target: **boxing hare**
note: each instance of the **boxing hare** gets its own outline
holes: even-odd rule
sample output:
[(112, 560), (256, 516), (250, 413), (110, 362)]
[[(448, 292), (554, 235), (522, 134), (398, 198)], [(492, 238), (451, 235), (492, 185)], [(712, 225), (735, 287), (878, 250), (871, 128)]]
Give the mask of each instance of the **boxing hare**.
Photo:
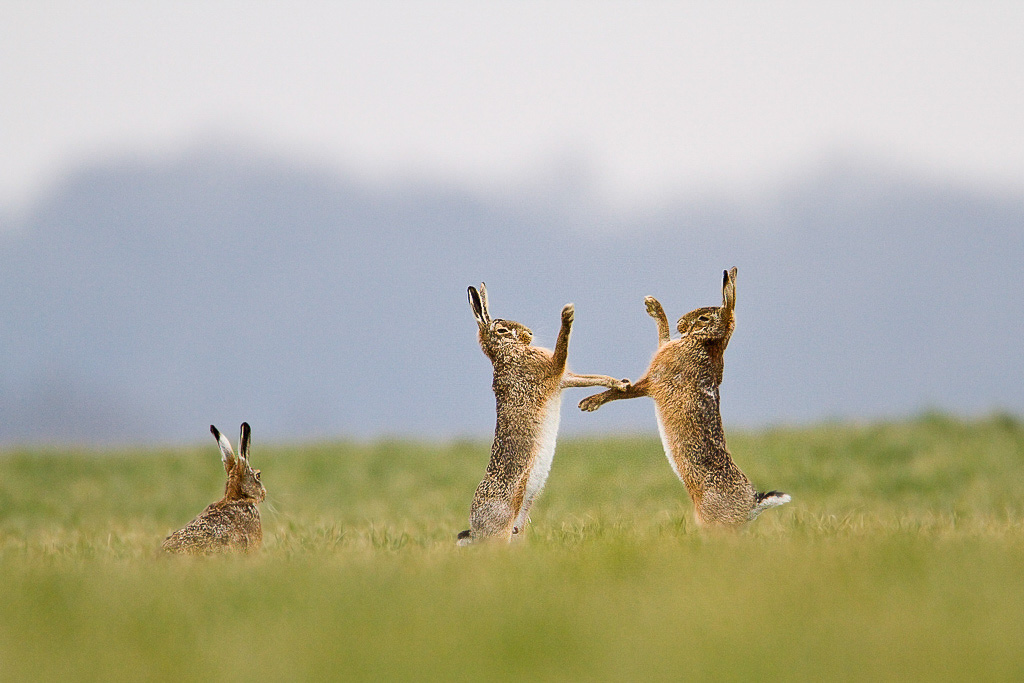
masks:
[(162, 548), (169, 552), (191, 554), (210, 554), (228, 552), (250, 552), (258, 549), (263, 541), (260, 517), (257, 505), (265, 499), (266, 491), (260, 481), (260, 470), (253, 470), (249, 463), (250, 426), (242, 422), (238, 457), (234, 453), (229, 440), (212, 425), (210, 429), (219, 445), (227, 477), (224, 498), (211, 504), (199, 515), (184, 527), (171, 534), (162, 544)]
[(657, 323), (659, 346), (645, 375), (627, 388), (613, 388), (582, 400), (579, 405), (583, 411), (594, 411), (608, 401), (648, 396), (654, 400), (659, 431), (669, 463), (685, 485), (695, 507), (697, 521), (703, 525), (718, 527), (738, 527), (753, 519), (766, 509), (790, 502), (790, 496), (777, 491), (762, 493), (756, 491), (732, 459), (726, 445), (720, 410), (719, 389), (723, 375), (723, 355), (735, 326), (736, 272), (735, 267), (723, 275), (723, 306), (697, 308), (679, 319), (677, 327), (682, 338), (671, 340), (668, 320), (660, 303), (650, 295), (644, 299), (648, 313)]
[(527, 522), (530, 507), (544, 485), (552, 463), (560, 416), (560, 395), (563, 388), (599, 386), (621, 388), (628, 386), (627, 381), (599, 375), (578, 375), (565, 371), (574, 307), (568, 303), (561, 311), (561, 325), (554, 351), (532, 346), (532, 331), (518, 322), (490, 318), (486, 286), (482, 283), (479, 290), (468, 287), (469, 300), (477, 322), (480, 347), (493, 364), (493, 390), (495, 395), (497, 419), (490, 459), (483, 479), (475, 491), (470, 512), (470, 528), (458, 535), (458, 545), (493, 539), (509, 541), (513, 534), (521, 532)]

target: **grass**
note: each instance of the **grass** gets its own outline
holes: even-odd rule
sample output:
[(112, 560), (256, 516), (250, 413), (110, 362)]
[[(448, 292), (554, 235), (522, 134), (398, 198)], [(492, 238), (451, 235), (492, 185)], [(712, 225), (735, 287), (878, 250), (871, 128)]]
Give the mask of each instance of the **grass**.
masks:
[(969, 422), (931, 414), (908, 422), (730, 432), (730, 446), (738, 463), (758, 486), (790, 492), (794, 503), (766, 513), (740, 535), (707, 534), (695, 528), (690, 503), (654, 438), (564, 439), (525, 538), (511, 547), (454, 548), (454, 535), (466, 526), (469, 500), (487, 462), (487, 443), (420, 444), (394, 441), (283, 447), (254, 444), (252, 460), (263, 472), (269, 502), (263, 506), (265, 546), (256, 556), (196, 559), (163, 557), (159, 542), (218, 496), (224, 484), (216, 447), (107, 453), (11, 451), (0, 454), (0, 680), (363, 680), (732, 680), (773, 677), (807, 680), (1013, 680), (1024, 674), (1024, 424), (1003, 415)]

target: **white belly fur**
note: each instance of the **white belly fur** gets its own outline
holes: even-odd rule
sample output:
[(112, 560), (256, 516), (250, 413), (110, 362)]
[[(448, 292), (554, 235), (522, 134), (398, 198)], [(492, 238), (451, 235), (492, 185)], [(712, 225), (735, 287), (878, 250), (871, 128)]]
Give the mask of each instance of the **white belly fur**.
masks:
[(655, 410), (657, 426), (665, 454), (672, 469), (676, 476), (682, 480), (681, 474), (678, 469), (674, 458), (666, 432), (664, 428), (660, 414), (656, 406)]
[(517, 526), (523, 527), (525, 520), (526, 507), (533, 498), (540, 493), (545, 484), (551, 469), (560, 421), (560, 410), (561, 394), (554, 396), (544, 407), (545, 413), (535, 447), (535, 453), (533, 465), (527, 482), (523, 509), (516, 521)]

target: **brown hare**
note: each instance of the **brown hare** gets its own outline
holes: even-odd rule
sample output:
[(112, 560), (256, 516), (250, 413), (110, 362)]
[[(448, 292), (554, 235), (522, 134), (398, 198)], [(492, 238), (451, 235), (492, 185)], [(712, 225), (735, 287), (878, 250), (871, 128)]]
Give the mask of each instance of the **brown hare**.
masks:
[(242, 422), (238, 457), (234, 454), (229, 440), (212, 425), (210, 429), (219, 445), (227, 477), (224, 498), (211, 504), (199, 515), (184, 527), (171, 534), (161, 545), (167, 552), (190, 554), (210, 554), (230, 552), (251, 552), (259, 549), (262, 543), (262, 531), (260, 517), (257, 505), (265, 499), (266, 491), (260, 481), (260, 470), (253, 470), (249, 463), (250, 426)]
[(719, 389), (723, 376), (723, 355), (735, 326), (736, 272), (735, 267), (723, 275), (723, 306), (697, 308), (679, 319), (677, 328), (682, 337), (671, 341), (668, 320), (660, 303), (650, 295), (644, 299), (648, 313), (657, 323), (659, 346), (645, 375), (634, 384), (624, 388), (613, 388), (582, 400), (579, 405), (583, 411), (594, 411), (608, 401), (648, 396), (654, 400), (659, 431), (670, 465), (685, 485), (694, 505), (698, 523), (712, 527), (738, 527), (753, 519), (766, 509), (790, 502), (790, 496), (777, 491), (758, 493), (732, 459), (727, 448), (720, 411)]
[(628, 386), (628, 382), (601, 375), (577, 375), (566, 371), (569, 338), (574, 315), (574, 306), (568, 303), (561, 311), (561, 325), (554, 351), (532, 346), (532, 331), (518, 322), (490, 318), (486, 286), (482, 283), (479, 290), (468, 287), (469, 300), (477, 322), (479, 342), (484, 353), (493, 363), (493, 390), (495, 395), (497, 419), (490, 459), (483, 479), (475, 491), (470, 512), (470, 529), (458, 534), (458, 545), (464, 545), (483, 540), (509, 540), (524, 529), (532, 503), (543, 487), (551, 468), (560, 417), (560, 395), (563, 388), (599, 386), (621, 388)]

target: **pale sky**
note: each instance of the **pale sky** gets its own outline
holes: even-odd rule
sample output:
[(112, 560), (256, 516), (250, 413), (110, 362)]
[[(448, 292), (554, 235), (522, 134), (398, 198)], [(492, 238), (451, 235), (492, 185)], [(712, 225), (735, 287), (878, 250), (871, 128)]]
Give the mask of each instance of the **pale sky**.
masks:
[(420, 175), (487, 189), (528, 181), (563, 163), (589, 165), (603, 197), (625, 205), (661, 200), (680, 190), (760, 186), (841, 153), (968, 182), (1024, 190), (1024, 3), (1018, 2), (487, 2), (250, 3), (47, 2), (3, 0), (0, 6), (0, 209), (22, 206), (75, 165), (116, 154), (164, 154), (220, 138), (331, 164), (374, 180)]

